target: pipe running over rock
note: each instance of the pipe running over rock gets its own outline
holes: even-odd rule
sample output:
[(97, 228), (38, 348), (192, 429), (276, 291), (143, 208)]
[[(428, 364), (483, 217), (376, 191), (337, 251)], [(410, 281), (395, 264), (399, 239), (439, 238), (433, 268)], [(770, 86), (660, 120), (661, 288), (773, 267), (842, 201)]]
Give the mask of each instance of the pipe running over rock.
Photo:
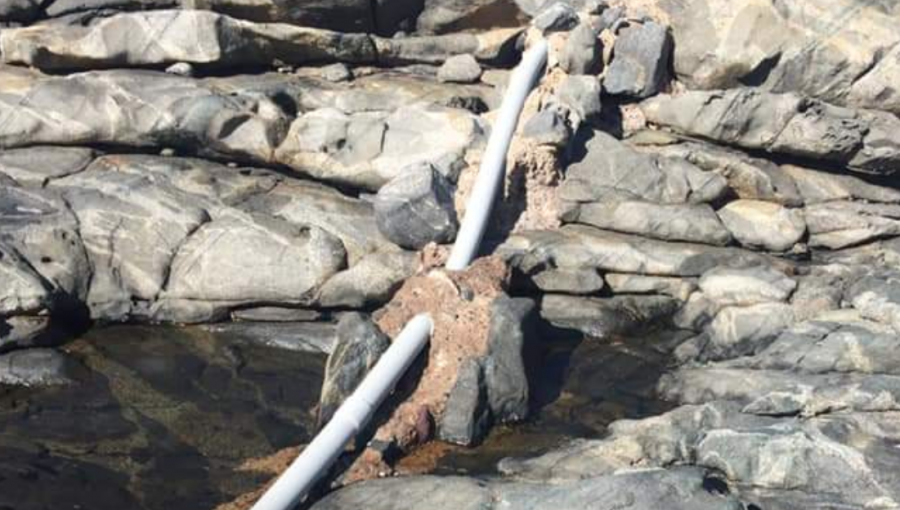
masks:
[[(428, 314), (420, 314), (411, 319), (354, 392), (341, 406), (330, 421), (252, 508), (254, 510), (289, 510), (302, 501), (317, 480), (323, 476), (353, 438), (363, 429), (380, 404), (393, 390), (395, 385), (427, 344), (433, 330), (433, 323)], [(521, 62), (512, 75), (496, 122), (493, 127), (466, 210), (466, 215), (446, 265), (448, 270), (464, 270), (476, 255), (505, 172), (506, 157), (521, 111), (547, 60), (548, 47), (546, 41), (540, 39), (524, 54)]]

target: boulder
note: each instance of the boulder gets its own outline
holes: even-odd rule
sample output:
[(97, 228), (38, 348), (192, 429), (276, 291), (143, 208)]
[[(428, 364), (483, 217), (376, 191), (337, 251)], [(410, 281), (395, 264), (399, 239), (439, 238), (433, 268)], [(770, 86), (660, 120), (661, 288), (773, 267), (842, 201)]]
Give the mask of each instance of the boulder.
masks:
[(717, 267), (703, 274), (698, 283), (699, 287), (703, 292), (705, 297), (721, 306), (729, 306), (736, 305), (743, 306), (771, 302), (785, 302), (797, 286), (796, 282), (783, 273), (768, 266), (740, 268)]
[(526, 373), (525, 358), (528, 348), (527, 343), (535, 327), (535, 302), (527, 298), (510, 298), (502, 294), (491, 303), (490, 312), (491, 316), (488, 334), (488, 351), (483, 365), (485, 386), (487, 391), (487, 401), (493, 421), (500, 423), (506, 423), (524, 420), (529, 414), (529, 380)]
[(430, 165), (412, 167), (402, 172), (379, 190), (374, 200), (374, 208), (378, 227), (384, 236), (396, 244), (405, 248), (418, 250), (430, 243), (446, 243), (454, 240), (458, 227), (451, 184)]
[(802, 211), (795, 209), (790, 209), (776, 203), (752, 200), (737, 200), (727, 204), (718, 211), (718, 215), (725, 227), (738, 242), (747, 247), (779, 252), (788, 251), (798, 242), (802, 239), (806, 232), (806, 224)]
[(524, 24), (527, 19), (526, 13), (513, 3), (503, 0), (424, 0), (424, 8), (417, 20), (417, 31), (424, 33), (443, 33), (473, 29), (482, 29), (488, 27), (518, 27)]
[(583, 223), (605, 229), (668, 241), (683, 241), (723, 246), (731, 242), (731, 235), (712, 208), (706, 204), (658, 204), (649, 202), (624, 200), (617, 202), (605, 202), (601, 200), (596, 202), (583, 203), (563, 212), (562, 219), (567, 222)]
[(24, 314), (34, 314), (47, 308), (51, 302), (51, 289), (40, 275), (36, 273), (14, 248), (0, 242), (0, 275), (2, 275), (3, 286), (0, 292), (0, 317), (5, 317)]
[(889, 175), (900, 169), (900, 142), (895, 135), (900, 119), (889, 115), (838, 107), (792, 94), (772, 94), (746, 88), (714, 91), (691, 91), (675, 96), (660, 95), (642, 103), (642, 109), (649, 122), (686, 134), (740, 147), (847, 165), (850, 170), (862, 173)]
[(577, 115), (580, 122), (589, 120), (599, 115), (601, 111), (601, 85), (596, 76), (580, 75), (567, 75), (556, 91), (559, 101)]
[(531, 279), (540, 290), (551, 293), (584, 294), (593, 294), (605, 288), (604, 278), (594, 269), (566, 269), (548, 268), (531, 275)]
[(437, 72), (437, 79), (443, 82), (473, 83), (478, 81), (482, 73), (482, 69), (476, 60), (472, 55), (464, 54), (466, 55), (458, 55), (448, 58), (440, 67)]
[(390, 345), (390, 341), (369, 318), (361, 314), (353, 312), (342, 315), (336, 327), (336, 341), (327, 361), (318, 409), (317, 424), (319, 428), (324, 427), (331, 419), (342, 403), (348, 398)]
[(546, 35), (550, 33), (570, 30), (578, 24), (579, 18), (577, 11), (570, 5), (564, 2), (555, 2), (542, 9), (531, 21), (532, 25)]
[(667, 85), (673, 42), (667, 27), (654, 22), (647, 22), (626, 27), (618, 33), (613, 49), (613, 58), (606, 72), (603, 83), (604, 90), (609, 94), (640, 98), (650, 97), (658, 93)]
[(616, 296), (609, 298), (599, 298), (550, 294), (545, 294), (542, 298), (540, 311), (542, 318), (559, 328), (574, 329), (594, 338), (604, 339), (616, 336), (630, 334), (652, 325), (658, 325), (669, 319), (679, 306), (676, 300), (666, 296)]
[(890, 325), (900, 332), (900, 275), (893, 271), (876, 271), (860, 278), (852, 283), (846, 290), (846, 298), (860, 313), (863, 317)]
[(487, 433), (490, 422), (490, 411), (487, 400), (487, 391), (484, 380), (484, 369), (480, 360), (470, 358), (463, 363), (460, 369), (455, 383), (449, 395), (438, 429), (438, 437), (443, 441), (464, 446), (473, 446), (479, 443)]
[(561, 148), (566, 146), (572, 135), (572, 131), (569, 125), (566, 113), (564, 109), (555, 105), (543, 108), (526, 120), (522, 130), (522, 136), (539, 145), (547, 145)]
[(607, 273), (604, 277), (611, 291), (615, 294), (660, 294), (670, 296), (682, 301), (687, 301), (692, 293), (697, 287), (696, 282), (691, 279), (671, 277), (655, 276), (614, 273)]
[(804, 213), (809, 233), (809, 246), (832, 249), (841, 249), (878, 239), (900, 235), (900, 205), (857, 202), (837, 201), (811, 205), (805, 208)]
[(781, 165), (782, 170), (792, 177), (805, 204), (809, 205), (827, 202), (840, 201), (865, 201), (883, 203), (900, 203), (900, 191), (889, 187), (871, 184), (855, 176), (814, 170), (793, 165)]
[(403, 251), (382, 251), (367, 255), (355, 262), (351, 267), (336, 274), (327, 280), (321, 287), (316, 298), (317, 306), (329, 308), (362, 308), (385, 303), (389, 300), (393, 293), (406, 279), (414, 274), (418, 260), (414, 253)]
[(592, 23), (579, 23), (569, 34), (560, 56), (560, 65), (567, 74), (574, 75), (580, 74), (591, 75), (598, 75), (602, 69), (603, 62), (602, 58), (603, 46), (599, 38), (599, 31)]
[(744, 307), (727, 307), (721, 310), (707, 328), (708, 340), (701, 348), (698, 358), (701, 361), (726, 359), (755, 353), (766, 347), (786, 328), (795, 322), (791, 306), (781, 303), (763, 303)]
[(21, 185), (34, 186), (42, 186), (53, 180), (82, 171), (91, 163), (96, 155), (94, 151), (87, 148), (46, 146), (48, 147), (31, 147), (5, 150), (0, 153), (0, 173), (7, 175)]

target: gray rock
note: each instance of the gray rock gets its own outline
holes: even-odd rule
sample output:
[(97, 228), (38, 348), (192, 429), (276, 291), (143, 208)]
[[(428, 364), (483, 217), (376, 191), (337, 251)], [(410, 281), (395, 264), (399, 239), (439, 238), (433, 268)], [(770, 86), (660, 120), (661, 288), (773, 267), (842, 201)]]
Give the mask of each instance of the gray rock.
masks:
[(845, 281), (838, 275), (825, 272), (816, 273), (800, 278), (796, 289), (791, 297), (791, 304), (794, 311), (795, 318), (799, 321), (811, 319), (830, 311), (839, 309), (843, 298)]
[(319, 404), (317, 422), (319, 429), (328, 423), (345, 399), (349, 397), (370, 370), (390, 345), (390, 341), (367, 316), (357, 313), (349, 313), (341, 316), (337, 326), (337, 339), (327, 361)]
[(15, 386), (36, 387), (42, 387), (68, 384), (73, 382), (71, 377), (72, 363), (65, 355), (58, 351), (50, 349), (26, 349), (0, 355), (0, 384)]
[(417, 259), (414, 253), (402, 251), (384, 251), (368, 255), (359, 260), (349, 268), (334, 275), (325, 282), (320, 289), (316, 300), (317, 306), (330, 307), (362, 308), (387, 302), (399, 286), (409, 277), (413, 275), (416, 269)]
[(485, 25), (499, 27), (513, 27), (523, 25), (527, 19), (526, 14), (521, 10), (520, 6), (500, 0), (424, 0), (424, 8), (417, 20), (417, 31), (423, 33), (442, 33), (472, 29), (483, 29)]
[(557, 91), (559, 101), (577, 115), (580, 121), (586, 121), (599, 115), (601, 111), (601, 88), (600, 83), (596, 76), (578, 75), (567, 75)]
[[(158, 146), (163, 143), (186, 153), (230, 155), (235, 158), (270, 161), (275, 147), (280, 141), (287, 123), (281, 109), (266, 97), (222, 94), (204, 87), (199, 81), (151, 71), (123, 71), (93, 72), (64, 76), (47, 76), (9, 66), (0, 67), (0, 115), (10, 120), (0, 126), (0, 144), (4, 149), (44, 144), (67, 145), (110, 145), (140, 148)], [(109, 96), (121, 98), (113, 104), (108, 103)], [(73, 102), (73, 95), (83, 99)]]
[(376, 190), (410, 166), (429, 164), (434, 166), (445, 176), (453, 180), (465, 163), (466, 152), (480, 141), (483, 133), (477, 117), (467, 110), (420, 104), (402, 107), (392, 112), (375, 111), (347, 114), (335, 108), (328, 107), (314, 110), (299, 116), (291, 125), (286, 138), (275, 153), (276, 159), (300, 172), (319, 179)]
[(373, 40), (365, 34), (348, 34), (286, 24), (258, 24), (207, 11), (195, 10), (158, 10), (142, 12), (123, 13), (99, 19), (89, 25), (45, 24), (23, 29), (4, 30), (0, 36), (3, 62), (27, 65), (44, 69), (91, 69), (124, 66), (168, 65), (182, 62), (200, 66), (226, 67), (245, 65), (270, 65), (275, 59), (291, 66), (326, 61), (341, 61), (359, 63), (373, 63), (377, 56)]
[(487, 400), (487, 389), (485, 385), (483, 369), (480, 359), (466, 359), (460, 368), (456, 381), (448, 397), (438, 430), (438, 437), (443, 441), (466, 446), (472, 446), (481, 442), (488, 430), (490, 419), (490, 410)]
[(510, 66), (515, 63), (519, 55), (517, 44), (521, 31), (519, 27), (469, 33), (457, 33), (435, 36), (425, 36), (394, 38), (373, 38), (377, 52), (378, 64), (382, 66), (395, 66), (415, 64), (440, 65), (453, 56), (470, 54), (480, 63), (502, 66)]
[(857, 200), (884, 203), (900, 203), (900, 191), (887, 187), (870, 184), (855, 176), (824, 172), (791, 165), (784, 165), (780, 167), (793, 178), (800, 194), (807, 205), (844, 200)]
[(541, 291), (575, 294), (591, 294), (601, 291), (605, 286), (604, 279), (595, 269), (560, 269), (552, 268), (543, 270), (531, 276), (532, 280)]
[(42, 3), (34, 0), (3, 0), (0, 4), (0, 22), (18, 22), (27, 23), (32, 21), (40, 14)]
[(551, 294), (545, 294), (541, 301), (541, 316), (550, 323), (561, 328), (578, 330), (586, 335), (602, 339), (632, 333), (650, 324), (658, 325), (671, 317), (678, 307), (677, 301), (667, 296), (616, 296), (609, 298), (597, 298)]
[(510, 298), (502, 294), (491, 305), (491, 317), (488, 335), (488, 351), (483, 367), (488, 404), (493, 418), (498, 424), (524, 420), (529, 414), (529, 381), (526, 373), (525, 358), (529, 335), (534, 331), (535, 305), (533, 300), (526, 298)]
[(840, 249), (871, 241), (875, 239), (900, 235), (900, 206), (893, 204), (885, 204), (837, 201), (810, 205), (804, 211), (809, 233), (809, 245), (813, 247), (822, 247), (832, 249)]
[(364, 506), (372, 510), (410, 510), (428, 507), (467, 510), (489, 508), (494, 505), (525, 510), (535, 510), (551, 507), (579, 510), (611, 510), (619, 507), (625, 502), (635, 509), (669, 508), (675, 510), (741, 510), (742, 504), (732, 496), (720, 496), (704, 490), (704, 475), (698, 469), (683, 469), (634, 471), (582, 480), (571, 480), (558, 485), (542, 483), (512, 483), (504, 481), (484, 482), (469, 478), (455, 477), (422, 476), (384, 479), (356, 484), (330, 494), (312, 506), (313, 510), (345, 510)]
[(661, 294), (673, 297), (682, 301), (687, 301), (697, 286), (696, 282), (690, 279), (671, 277), (651, 276), (615, 273), (608, 273), (604, 277), (611, 291), (615, 294)]
[(659, 96), (646, 101), (641, 105), (648, 121), (687, 134), (746, 148), (807, 158), (825, 160), (846, 165), (853, 171), (890, 175), (900, 167), (900, 142), (886, 132), (900, 127), (900, 119), (868, 112), (837, 107), (791, 94), (766, 94), (753, 89), (735, 89), (723, 91), (692, 91), (676, 96)]
[(624, 200), (638, 200), (659, 204), (709, 203), (722, 197), (728, 188), (726, 180), (720, 176), (703, 170), (685, 161), (638, 152), (624, 143), (601, 131), (596, 131), (585, 147), (586, 152), (584, 158), (568, 166), (565, 181), (560, 185), (559, 195), (562, 201), (573, 203), (606, 202)]
[(624, 200), (617, 202), (592, 202), (579, 204), (575, 207), (565, 211), (562, 216), (564, 221), (583, 223), (610, 230), (669, 241), (681, 241), (702, 243), (722, 246), (731, 242), (731, 235), (712, 208), (706, 204), (658, 204), (649, 202)]
[(569, 126), (564, 109), (556, 106), (544, 107), (526, 121), (522, 129), (522, 135), (537, 144), (558, 147), (565, 147), (572, 135), (571, 127)]
[(790, 306), (782, 303), (765, 303), (744, 307), (727, 307), (721, 310), (707, 328), (708, 342), (702, 346), (699, 358), (702, 361), (726, 359), (755, 353), (769, 345), (780, 333), (794, 322), (793, 310)]
[(330, 354), (334, 349), (337, 342), (337, 333), (335, 325), (327, 322), (301, 322), (281, 321), (277, 322), (261, 321), (247, 321), (241, 322), (212, 324), (201, 327), (214, 334), (224, 334), (248, 344), (257, 345), (298, 352), (321, 354)]
[(704, 171), (718, 175), (727, 180), (727, 186), (741, 199), (768, 201), (794, 207), (802, 205), (804, 200), (792, 175), (787, 169), (764, 159), (750, 157), (743, 153), (710, 144), (694, 142), (685, 142), (649, 148), (660, 155), (686, 160)]
[(256, 307), (241, 309), (232, 311), (231, 316), (234, 321), (263, 322), (295, 322), (314, 321), (320, 317), (320, 313), (314, 310), (299, 308), (291, 308), (271, 306)]
[(189, 77), (193, 76), (195, 72), (192, 64), (185, 62), (181, 62), (170, 65), (166, 68), (164, 72), (175, 75), (185, 77)]
[(477, 82), (482, 73), (481, 67), (473, 56), (468, 54), (464, 55), (458, 55), (448, 58), (438, 70), (437, 75), (438, 79), (443, 82), (472, 83)]
[(722, 306), (738, 305), (743, 306), (769, 302), (785, 302), (797, 286), (796, 282), (781, 272), (768, 266), (745, 268), (735, 268), (719, 267), (704, 273), (698, 283), (706, 298)]
[(560, 56), (560, 64), (563, 70), (570, 75), (575, 74), (598, 75), (602, 69), (603, 62), (602, 57), (603, 47), (599, 37), (599, 31), (590, 23), (581, 23), (570, 33)]
[[(759, 3), (749, 0), (702, 0), (687, 10), (677, 2), (667, 1), (659, 3), (678, 43), (675, 48), (674, 67), (678, 77), (692, 89), (711, 89), (750, 85), (778, 92), (794, 91), (835, 103), (897, 111), (896, 79), (898, 69), (896, 62), (898, 35), (894, 30), (897, 13), (886, 4), (870, 5), (854, 0), (840, 0), (826, 6), (794, 1)], [(743, 23), (749, 19), (764, 29), (747, 32)], [(710, 17), (697, 13), (714, 13), (716, 23), (710, 23)]]
[(748, 248), (760, 248), (771, 251), (788, 251), (801, 240), (806, 232), (806, 223), (800, 210), (787, 208), (775, 203), (751, 200), (737, 200), (727, 204), (718, 211), (718, 215), (724, 225), (737, 241)]
[(445, 243), (454, 240), (458, 227), (458, 223), (453, 198), (453, 193), (447, 180), (430, 165), (409, 168), (380, 189), (374, 200), (374, 206), (378, 228), (391, 241), (405, 248), (418, 250), (430, 242)]
[(49, 181), (79, 172), (87, 167), (96, 155), (94, 151), (88, 148), (68, 147), (32, 147), (17, 149), (11, 149), (0, 152), (0, 173), (5, 174), (20, 184), (32, 186), (41, 186)]
[(3, 282), (2, 291), (0, 291), (0, 317), (24, 314), (33, 314), (45, 309), (50, 305), (51, 295), (51, 290), (43, 278), (32, 269), (16, 250), (0, 242), (0, 278)]
[(578, 24), (579, 20), (577, 11), (569, 4), (562, 2), (555, 2), (544, 8), (532, 20), (532, 25), (545, 34), (555, 32), (570, 30)]
[(856, 280), (848, 287), (845, 297), (860, 313), (863, 317), (893, 326), (896, 330), (900, 332), (900, 275), (893, 271), (877, 271)]
[(616, 39), (613, 50), (613, 58), (604, 78), (603, 86), (607, 93), (614, 95), (623, 95), (639, 98), (645, 98), (657, 94), (667, 83), (673, 43), (667, 27), (653, 22), (627, 27), (621, 30)]
[(577, 225), (567, 225), (556, 231), (532, 231), (512, 235), (498, 250), (498, 254), (526, 273), (542, 268), (553, 267), (564, 269), (584, 269), (591, 268), (603, 271), (664, 276), (697, 276), (717, 266), (746, 267), (771, 263), (766, 257), (744, 250), (695, 244), (664, 242), (599, 230), (595, 228)]
[(333, 64), (322, 67), (320, 71), (323, 79), (330, 82), (342, 82), (350, 80), (353, 78), (352, 72), (346, 64), (338, 62)]
[(48, 315), (33, 316), (23, 315), (0, 319), (0, 353), (18, 349), (52, 345), (63, 338), (51, 325), (51, 321)]
[(312, 302), (317, 288), (346, 265), (346, 253), (339, 239), (317, 227), (310, 226), (302, 227), (268, 217), (234, 214), (205, 224), (199, 228), (181, 245), (172, 261), (165, 298), (212, 302), (222, 302), (227, 304), (273, 302), (304, 304)]

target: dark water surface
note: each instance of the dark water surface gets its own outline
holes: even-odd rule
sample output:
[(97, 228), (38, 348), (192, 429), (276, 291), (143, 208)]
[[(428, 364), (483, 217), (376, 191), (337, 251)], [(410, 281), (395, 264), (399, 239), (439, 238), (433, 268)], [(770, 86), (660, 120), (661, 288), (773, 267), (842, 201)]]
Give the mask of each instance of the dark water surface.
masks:
[(65, 348), (82, 366), (77, 371), (77, 384), (47, 389), (0, 388), (0, 509), (31, 510), (210, 509), (256, 487), (269, 477), (238, 469), (243, 462), (308, 440), (326, 359), (322, 355), (294, 352), (244, 343), (224, 335), (213, 335), (197, 328), (121, 326), (95, 330)]
[[(258, 487), (270, 477), (239, 468), (244, 462), (308, 440), (324, 368), (325, 356), (251, 344), (233, 336), (194, 328), (119, 326), (95, 330), (65, 348), (80, 365), (75, 385), (46, 389), (0, 388), (0, 510), (131, 510), (206, 510)], [(533, 368), (533, 406), (538, 410), (526, 424), (496, 428), (482, 446), (471, 449), (453, 448), (439, 462), (436, 472), (491, 475), (501, 457), (537, 455), (574, 437), (599, 437), (610, 422), (623, 417), (638, 417), (661, 413), (669, 407), (653, 397), (653, 388), (664, 369), (666, 336), (655, 334), (610, 340), (567, 338), (544, 339), (547, 348)]]

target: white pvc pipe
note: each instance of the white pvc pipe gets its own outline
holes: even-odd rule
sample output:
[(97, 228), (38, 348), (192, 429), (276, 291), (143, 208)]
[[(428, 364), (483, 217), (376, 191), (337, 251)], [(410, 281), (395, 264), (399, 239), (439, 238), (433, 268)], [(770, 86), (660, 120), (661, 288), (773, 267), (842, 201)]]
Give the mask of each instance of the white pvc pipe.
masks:
[[(340, 407), (329, 422), (252, 508), (252, 510), (289, 510), (301, 502), (316, 481), (325, 474), (347, 445), (367, 423), (375, 411), (426, 345), (433, 329), (433, 322), (427, 314), (421, 314), (411, 319), (353, 393)], [(522, 61), (512, 75), (498, 118), (490, 137), (467, 209), (466, 216), (447, 264), (447, 270), (464, 270), (476, 254), (504, 172), (506, 155), (524, 102), (547, 58), (547, 43), (541, 40), (523, 56)]]
[(496, 121), (493, 126), (466, 209), (465, 217), (446, 265), (447, 269), (456, 271), (465, 269), (475, 257), (484, 234), (493, 205), (504, 176), (507, 154), (522, 109), (527, 98), (546, 62), (548, 49), (547, 42), (541, 39), (524, 54), (521, 62), (511, 76), (503, 102)]
[(341, 406), (327, 424), (301, 454), (252, 508), (254, 510), (289, 510), (299, 503), (320, 477), (324, 475), (346, 446), (366, 424), (383, 399), (392, 391), (395, 385), (426, 345), (433, 328), (433, 322), (427, 314), (420, 314), (411, 319), (353, 393)]

